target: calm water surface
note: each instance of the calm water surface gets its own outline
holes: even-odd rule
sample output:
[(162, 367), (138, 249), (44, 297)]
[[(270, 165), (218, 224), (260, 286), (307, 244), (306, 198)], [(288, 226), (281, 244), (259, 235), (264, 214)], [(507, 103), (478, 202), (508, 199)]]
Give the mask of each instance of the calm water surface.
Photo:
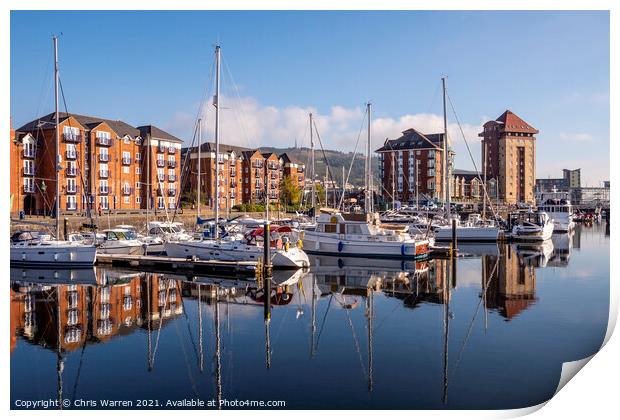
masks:
[(557, 386), (563, 362), (587, 357), (599, 349), (606, 331), (609, 306), (609, 232), (604, 225), (579, 226), (573, 235), (554, 235), (553, 240), (540, 246), (510, 245), (460, 246), (470, 256), (458, 259), (453, 270), (448, 260), (433, 260), (421, 263), (362, 259), (316, 258), (311, 272), (279, 272), (274, 281), (280, 284), (271, 298), (271, 320), (266, 326), (262, 292), (254, 281), (207, 278), (101, 269), (53, 272), (11, 269), (11, 397), (13, 409), (19, 400), (134, 400), (157, 400), (161, 407), (170, 399), (282, 400), (288, 408), (331, 408), (354, 409), (379, 408), (426, 409), (459, 408), (519, 408), (549, 400)]

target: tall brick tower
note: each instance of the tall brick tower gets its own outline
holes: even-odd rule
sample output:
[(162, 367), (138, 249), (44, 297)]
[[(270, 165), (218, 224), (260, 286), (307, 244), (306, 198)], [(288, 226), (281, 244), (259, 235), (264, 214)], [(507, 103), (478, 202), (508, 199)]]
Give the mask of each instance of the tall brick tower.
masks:
[(487, 186), (495, 182), (497, 198), (508, 203), (515, 203), (519, 202), (534, 203), (535, 199), (534, 193), (535, 185), (535, 135), (540, 132), (509, 110), (507, 110), (494, 121), (487, 121), (483, 126), (483, 132), (479, 133), (479, 137), (482, 137), (482, 167), (486, 168)]

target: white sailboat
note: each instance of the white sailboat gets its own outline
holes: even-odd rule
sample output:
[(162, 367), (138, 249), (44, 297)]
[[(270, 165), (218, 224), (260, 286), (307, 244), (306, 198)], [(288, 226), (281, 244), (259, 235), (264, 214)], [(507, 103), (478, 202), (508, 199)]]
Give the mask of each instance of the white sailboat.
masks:
[[(96, 249), (94, 245), (90, 245), (79, 242), (57, 240), (60, 236), (60, 189), (59, 178), (60, 168), (56, 172), (55, 225), (55, 239), (38, 238), (22, 241), (12, 241), (10, 247), (10, 265), (91, 267), (94, 265), (96, 257)], [(55, 78), (55, 138), (56, 166), (60, 166), (61, 159), (59, 133), (58, 92), (59, 83), (58, 72), (58, 61), (57, 36), (53, 37), (55, 64), (54, 74)]]
[[(371, 137), (371, 104), (367, 103), (368, 129), (365, 184), (365, 214), (344, 213), (333, 209), (324, 209), (316, 220), (316, 227), (304, 230), (303, 249), (310, 254), (355, 257), (390, 258), (406, 259), (427, 257), (430, 243), (428, 239), (418, 239), (411, 236), (408, 232), (407, 226), (393, 226), (389, 228), (381, 226), (379, 215), (373, 212), (372, 181), (372, 175), (370, 151)], [(312, 200), (314, 204), (314, 188)]]
[[(486, 185), (483, 181), (483, 217), (469, 220), (463, 224), (457, 217), (456, 222), (456, 236), (457, 242), (497, 242), (499, 237), (500, 229), (495, 222), (485, 220), (486, 206)], [(445, 77), (442, 78), (444, 125), (444, 185), (447, 220), (451, 221), (450, 212), (450, 184), (448, 136), (447, 127), (446, 94)], [(452, 240), (452, 226), (448, 224), (439, 228), (435, 232), (435, 240), (438, 242), (447, 242)], [(486, 160), (484, 163), (485, 179), (486, 182)]]
[[(167, 256), (182, 258), (198, 258), (204, 260), (241, 261), (257, 261), (262, 258), (264, 251), (262, 241), (258, 236), (247, 235), (241, 239), (235, 236), (221, 238), (219, 230), (219, 181), (220, 171), (216, 169), (215, 190), (215, 219), (216, 227), (214, 233), (215, 238), (181, 240), (174, 242), (168, 242), (164, 245)], [(308, 257), (303, 250), (294, 245), (281, 247), (275, 246), (271, 247), (272, 263), (275, 268), (290, 268), (309, 267)], [(220, 87), (220, 46), (216, 46), (215, 50), (216, 68), (216, 90), (214, 98), (215, 114), (215, 128), (216, 162), (219, 162), (219, 109)], [(201, 144), (197, 147), (200, 151)], [(200, 176), (198, 184), (200, 187)]]

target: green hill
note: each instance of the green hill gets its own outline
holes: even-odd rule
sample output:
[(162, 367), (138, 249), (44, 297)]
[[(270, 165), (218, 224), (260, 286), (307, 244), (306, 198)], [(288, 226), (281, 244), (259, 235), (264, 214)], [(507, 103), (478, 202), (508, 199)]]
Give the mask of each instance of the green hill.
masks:
[[(325, 156), (329, 163), (332, 174), (338, 184), (342, 183), (342, 167), (345, 166), (345, 177), (348, 172), (353, 156), (352, 152), (345, 153), (333, 150), (325, 150), (324, 155), (322, 150), (315, 150), (315, 168), (317, 176), (322, 179), (325, 175), (326, 169)], [(260, 150), (266, 152), (273, 152), (278, 154), (285, 153), (305, 164), (306, 164), (307, 174), (309, 174), (310, 168), (310, 149), (305, 147), (303, 148), (283, 148), (261, 147)], [(351, 170), (351, 174), (349, 179), (349, 183), (355, 186), (363, 186), (364, 182), (364, 156), (358, 153), (355, 157), (355, 161)], [(377, 156), (373, 156), (373, 167), (375, 178), (377, 175), (378, 163), (376, 157)]]

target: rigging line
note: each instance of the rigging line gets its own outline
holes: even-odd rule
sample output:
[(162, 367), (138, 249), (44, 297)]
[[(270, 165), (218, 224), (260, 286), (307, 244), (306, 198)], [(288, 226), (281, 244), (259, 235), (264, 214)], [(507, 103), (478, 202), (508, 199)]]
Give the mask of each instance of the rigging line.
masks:
[(466, 336), (459, 351), (459, 353), (454, 367), (452, 371), (451, 375), (455, 375), (454, 374), (459, 365), (463, 352), (468, 341), (473, 327), (473, 325), (478, 313), (484, 297), (485, 297), (488, 289), (489, 282), (492, 281), (494, 275), (498, 265), (499, 257), (495, 262), (494, 267), (489, 276), (487, 280), (482, 294), (480, 298), (477, 306), (467, 331)]
[(319, 333), (316, 340), (315, 351), (318, 351), (318, 347), (320, 339), (320, 337), (322, 334), (325, 324), (327, 316), (328, 313), (331, 307), (332, 297), (333, 299), (333, 294), (330, 294), (330, 298), (328, 303), (328, 307), (324, 315)]
[(488, 201), (496, 221), (499, 222), (497, 213), (489, 196), (487, 192), (486, 186), (483, 181), (481, 177), (471, 151), (460, 122), (454, 106), (450, 96), (446, 90), (446, 95), (450, 104), (451, 108), (456, 120), (462, 137), (464, 141), (469, 155), (475, 170), (477, 174), (477, 177), (483, 187), (483, 191)]
[[(222, 55), (220, 51), (220, 56), (222, 57), (222, 61), (225, 69), (230, 79), (231, 84), (234, 90), (234, 93), (238, 102), (240, 110), (242, 107), (242, 103), (238, 87), (228, 65), (227, 60), (224, 60)], [(241, 115), (241, 124), (240, 124), (243, 134), (246, 138), (247, 144), (249, 144), (256, 148), (260, 146), (256, 144), (256, 139), (250, 141), (250, 137), (248, 135), (248, 131), (242, 113)]]
[(346, 305), (346, 300), (343, 305), (343, 303), (341, 303), (341, 304), (345, 310), (345, 311), (347, 315), (348, 322), (351, 329), (354, 342), (355, 348), (359, 358), (360, 364), (364, 377), (368, 376), (365, 369), (359, 344), (352, 321), (350, 315), (350, 311), (348, 307)]
[[(163, 324), (163, 313), (168, 302), (168, 294), (169, 290), (168, 286), (167, 279), (159, 279), (160, 283), (162, 281), (166, 282), (166, 289), (164, 297), (164, 304), (159, 310), (159, 322), (157, 335), (155, 345), (153, 351), (151, 363), (151, 367), (154, 368), (155, 357), (158, 347), (159, 340), (161, 332), (161, 328)], [(158, 284), (159, 286), (159, 281)]]
[(192, 331), (191, 331), (189, 319), (187, 313), (185, 309), (184, 299), (182, 294), (180, 294), (181, 300), (181, 305), (184, 315), (186, 322), (187, 327), (190, 338), (191, 343), (194, 350), (194, 353), (199, 363), (200, 363), (200, 357), (198, 353), (197, 346), (194, 339)]
[[(333, 179), (331, 168), (324, 148), (322, 142), (315, 120), (313, 120), (313, 123), (315, 131), (316, 132), (320, 147), (321, 147), (322, 154), (325, 161), (327, 171), (327, 175), (329, 181), (330, 177), (332, 182), (335, 182), (334, 177)], [(327, 186), (325, 186), (326, 191), (327, 190)]]
[(196, 398), (199, 398), (199, 394), (196, 387), (196, 384), (190, 369), (186, 350), (180, 332), (178, 323), (174, 323), (175, 325), (175, 330), (179, 339), (180, 346), (182, 351), (184, 361), (187, 371), (188, 377), (190, 381), (192, 389)]
[[(354, 151), (345, 181), (345, 186), (349, 183), (350, 173), (351, 175), (353, 165), (357, 154), (357, 150), (361, 136), (362, 132), (364, 128), (368, 112), (368, 108), (366, 107), (363, 115), (360, 127), (355, 145)], [(341, 202), (339, 204), (338, 209), (344, 205), (344, 193), (341, 198)]]
[[(181, 163), (179, 184), (180, 188), (179, 191), (183, 191), (187, 185), (192, 174), (191, 171), (191, 155), (193, 147), (195, 142), (198, 129), (198, 120), (196, 120), (193, 133), (192, 140), (184, 158)], [(178, 206), (176, 206), (171, 219), (173, 223), (178, 213)], [(180, 192), (179, 194), (179, 201), (180, 199)]]

